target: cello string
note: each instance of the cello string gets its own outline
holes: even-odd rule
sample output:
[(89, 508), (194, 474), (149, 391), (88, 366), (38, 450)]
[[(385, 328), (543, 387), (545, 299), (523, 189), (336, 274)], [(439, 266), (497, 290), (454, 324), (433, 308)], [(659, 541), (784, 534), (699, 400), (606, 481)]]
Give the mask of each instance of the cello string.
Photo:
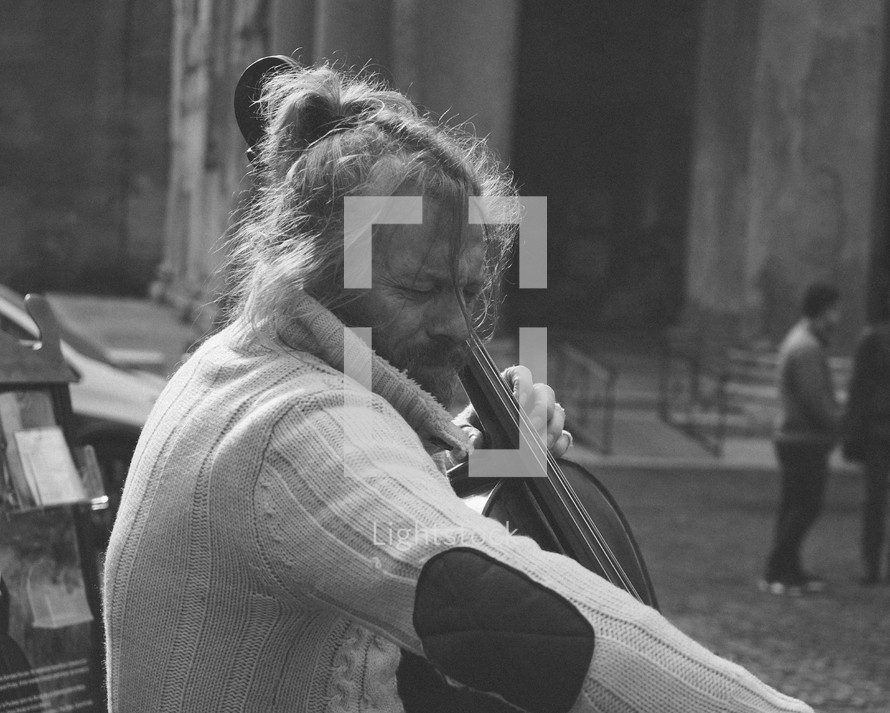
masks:
[[(476, 330), (462, 293), (455, 282), (455, 295), (469, 330), (470, 356), (476, 359), (480, 371), (488, 383), (490, 393), (500, 401), (503, 411), (518, 430), (519, 435), (536, 455), (539, 466), (544, 467), (539, 457), (542, 451), (554, 478), (546, 477), (550, 490), (560, 502), (587, 549), (611, 583), (623, 588), (642, 602), (642, 598), (606, 539), (581, 502), (579, 497), (563, 474), (555, 459), (540, 439), (529, 418), (505, 383)], [(584, 535), (578, 516), (582, 518), (593, 541), (599, 548), (619, 582), (615, 581), (608, 567), (604, 564), (594, 546)], [(519, 423), (523, 423), (528, 431), (537, 434), (532, 441)], [(555, 486), (557, 482), (564, 492)], [(568, 497), (571, 507), (566, 501)]]
[[(596, 524), (581, 502), (579, 497), (561, 471), (556, 460), (541, 441), (529, 418), (501, 378), (496, 366), (476, 333), (472, 330), (471, 337), (474, 355), (479, 359), (483, 374), (491, 390), (501, 403), (512, 422), (519, 430), (519, 435), (530, 448), (541, 466), (542, 451), (563, 493), (559, 490), (551, 478), (547, 479), (554, 493), (560, 500), (573, 523), (581, 531), (575, 512), (582, 519), (623, 587), (639, 599), (641, 598), (630, 578)], [(604, 572), (608, 571), (591, 544), (584, 539), (585, 544)], [(566, 499), (571, 500), (572, 508), (568, 506)], [(531, 438), (528, 433), (534, 433), (535, 437)], [(610, 581), (615, 582), (607, 575)]]
[[(493, 392), (504, 408), (514, 427), (519, 428), (520, 436), (534, 452), (546, 454), (547, 460), (556, 479), (565, 492), (561, 492), (550, 478), (546, 480), (575, 527), (581, 532), (581, 527), (577, 518), (582, 518), (596, 544), (602, 551), (603, 556), (607, 558), (608, 568), (603, 562), (593, 545), (582, 537), (583, 543), (611, 583), (617, 584), (609, 570), (609, 568), (625, 589), (640, 598), (638, 593), (606, 540), (595, 523), (581, 503), (579, 498), (571, 486), (565, 479), (555, 460), (543, 446), (528, 419), (528, 415), (520, 409), (501, 378), (497, 369), (483, 348), (476, 351), (479, 359), (485, 361), (486, 368), (483, 374)], [(535, 438), (530, 438), (524, 427), (535, 434)], [(567, 497), (571, 502), (572, 508), (566, 502)]]
[[(548, 483), (565, 508), (577, 528), (579, 523), (566, 503), (566, 497), (571, 501), (575, 511), (584, 521), (597, 545), (602, 549), (603, 553), (622, 586), (639, 599), (641, 598), (629, 576), (595, 522), (581, 502), (579, 497), (560, 469), (556, 460), (545, 446), (530, 422), (529, 417), (519, 406), (517, 402), (505, 385), (494, 362), (483, 348), (476, 352), (487, 364), (486, 377), (514, 424), (519, 429), (520, 435), (535, 452), (544, 454), (555, 480), (565, 492), (561, 494), (552, 479), (548, 478)], [(585, 544), (605, 572), (606, 569), (593, 547), (585, 539)], [(495, 378), (500, 383), (499, 391), (491, 380)], [(525, 426), (526, 432), (520, 425), (520, 421)]]

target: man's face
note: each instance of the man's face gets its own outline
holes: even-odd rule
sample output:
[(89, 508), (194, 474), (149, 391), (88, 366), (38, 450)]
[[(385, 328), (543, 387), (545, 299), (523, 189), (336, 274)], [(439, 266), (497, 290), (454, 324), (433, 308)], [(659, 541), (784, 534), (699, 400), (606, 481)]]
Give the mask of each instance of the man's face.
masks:
[[(471, 312), (484, 280), (484, 249), (480, 226), (462, 224), (461, 214), (435, 199), (426, 197), (423, 203), (423, 224), (390, 225), (375, 231), (372, 248), (372, 287), (342, 311), (342, 315), (351, 326), (372, 326), (373, 347), (378, 354), (403, 371), (446, 406), (451, 401), (457, 384), (456, 370), (463, 363), (464, 345), (470, 333), (459, 301), (463, 299)], [(454, 268), (452, 246), (462, 231), (467, 237)]]

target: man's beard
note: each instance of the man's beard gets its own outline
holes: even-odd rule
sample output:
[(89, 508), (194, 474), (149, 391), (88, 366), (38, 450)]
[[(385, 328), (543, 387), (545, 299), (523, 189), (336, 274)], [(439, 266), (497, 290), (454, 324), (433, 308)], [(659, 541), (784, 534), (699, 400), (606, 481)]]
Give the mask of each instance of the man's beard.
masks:
[[(422, 388), (446, 408), (450, 407), (461, 391), (458, 373), (467, 362), (467, 345), (442, 336), (434, 337), (421, 344), (403, 344), (387, 338), (387, 331), (385, 325), (372, 328), (372, 346), (377, 355), (383, 358), (393, 366), (403, 371)], [(331, 310), (348, 326), (373, 324), (374, 320), (365, 313), (360, 302), (351, 302)]]
[(434, 340), (424, 345), (395, 346), (386, 344), (375, 345), (376, 352), (396, 367), (402, 370), (446, 408), (450, 406), (459, 392), (460, 384), (458, 373), (466, 362), (466, 348), (462, 345), (456, 345), (452, 340)]

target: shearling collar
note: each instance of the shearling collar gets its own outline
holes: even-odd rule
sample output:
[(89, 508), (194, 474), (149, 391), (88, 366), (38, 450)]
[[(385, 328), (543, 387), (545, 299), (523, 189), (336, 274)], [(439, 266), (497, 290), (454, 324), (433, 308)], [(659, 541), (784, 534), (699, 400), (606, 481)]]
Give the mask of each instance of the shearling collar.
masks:
[(344, 371), (344, 363), (348, 362), (347, 373), (361, 383), (367, 382), (359, 375), (367, 373), (370, 362), (371, 386), (373, 392), (386, 399), (413, 429), (431, 452), (456, 448), (469, 452), (472, 448), (464, 432), (452, 422), (450, 414), (428, 393), (404, 373), (376, 354), (357, 334), (347, 327), (331, 312), (310, 296), (301, 293), (294, 317), (278, 329), (278, 338), (289, 347), (311, 353), (339, 371)]

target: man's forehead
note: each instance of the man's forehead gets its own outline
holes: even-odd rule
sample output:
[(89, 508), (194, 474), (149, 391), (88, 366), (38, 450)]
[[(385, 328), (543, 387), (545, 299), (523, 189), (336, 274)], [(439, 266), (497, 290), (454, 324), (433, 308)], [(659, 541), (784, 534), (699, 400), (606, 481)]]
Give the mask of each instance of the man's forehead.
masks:
[(445, 277), (452, 274), (455, 267), (469, 279), (468, 273), (481, 271), (484, 251), (482, 225), (469, 225), (465, 216), (452, 211), (437, 209), (428, 210), (425, 206), (423, 223), (417, 224), (382, 225), (377, 227), (373, 243), (373, 259), (375, 264), (391, 273), (409, 274), (418, 273), (436, 277)]
[(452, 200), (447, 201), (434, 197), (425, 196), (419, 197), (422, 201), (422, 223), (410, 223), (384, 224), (375, 226), (375, 242), (381, 245), (391, 242), (403, 244), (406, 248), (413, 243), (426, 249), (444, 248), (450, 251), (455, 247), (470, 248), (482, 242), (484, 234), (482, 225), (469, 222), (467, 207), (458, 205)]

